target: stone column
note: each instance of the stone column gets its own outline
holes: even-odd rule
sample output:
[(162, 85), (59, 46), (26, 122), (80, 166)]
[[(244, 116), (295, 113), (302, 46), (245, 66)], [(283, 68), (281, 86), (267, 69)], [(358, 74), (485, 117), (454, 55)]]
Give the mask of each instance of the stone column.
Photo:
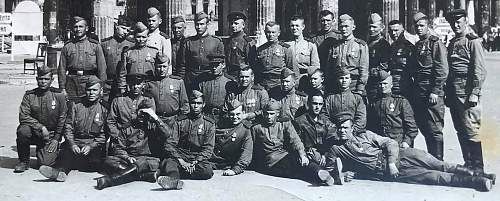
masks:
[(466, 5), (466, 0), (460, 0), (459, 4), (457, 8), (464, 9), (468, 8), (466, 7), (467, 3)]
[(393, 20), (399, 19), (399, 0), (383, 0), (382, 11), (383, 24), (384, 24), (386, 28), (384, 30), (385, 35), (386, 39), (389, 39), (388, 33), (387, 31), (389, 22)]
[(196, 5), (196, 13), (204, 11), (203, 8), (203, 0), (197, 0)]
[(430, 19), (434, 19), (436, 16), (436, 0), (428, 0), (427, 8), (426, 8), (428, 12), (427, 14)]
[(5, 0), (0, 0), (0, 12), (5, 12)]
[(191, 7), (191, 4), (185, 5), (185, 1), (173, 0), (165, 0), (166, 4), (165, 9), (166, 7), (166, 12), (165, 21), (164, 21), (166, 29), (165, 32), (167, 35), (171, 36), (171, 22), (173, 18), (179, 16), (183, 16), (184, 18), (184, 7), (187, 6)]
[(455, 8), (455, 4), (454, 0), (447, 0), (447, 8), (446, 13), (454, 9)]
[(215, 0), (209, 0), (208, 3), (208, 10), (207, 14), (210, 14), (212, 11), (214, 16), (216, 16), (217, 15), (216, 10), (216, 4)]
[(415, 33), (414, 23), (413, 21), (413, 17), (418, 11), (419, 13), (419, 1), (417, 0), (407, 0), (407, 6), (406, 4), (407, 12), (407, 16), (408, 14), (406, 21), (406, 30), (413, 34)]
[(479, 26), (479, 31), (481, 35), (480, 36), (486, 31), (485, 28), (490, 26), (491, 7), (491, 0), (479, 0), (479, 13), (480, 20), (478, 24)]
[(112, 36), (114, 32), (114, 18), (118, 16), (114, 16), (114, 7), (117, 1), (113, 0), (95, 0), (93, 4), (94, 14), (93, 21), (92, 19), (92, 24), (96, 29), (96, 34), (98, 35), (99, 39), (103, 39), (107, 37)]
[(188, 15), (192, 15), (192, 1), (190, 0), (182, 0), (184, 6), (183, 10), (183, 14), (186, 18)]
[(257, 16), (256, 25), (257, 45), (261, 45), (261, 44), (265, 43), (266, 40), (264, 35), (264, 31), (265, 25), (268, 21), (275, 20), (275, 14), (276, 16), (275, 9), (276, 5), (275, 4), (275, 0), (256, 0)]
[(323, 10), (328, 10), (334, 13), (334, 18), (337, 19), (338, 19), (338, 0), (320, 0), (319, 3), (320, 11)]
[(500, 0), (494, 0), (493, 5), (492, 7), (495, 8), (495, 12), (493, 16), (495, 19), (493, 21), (493, 25), (497, 26), (500, 25)]

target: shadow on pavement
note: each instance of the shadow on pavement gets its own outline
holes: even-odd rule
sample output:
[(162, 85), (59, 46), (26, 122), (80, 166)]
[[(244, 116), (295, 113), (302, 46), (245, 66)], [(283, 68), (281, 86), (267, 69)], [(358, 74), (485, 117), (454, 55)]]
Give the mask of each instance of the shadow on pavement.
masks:
[[(18, 159), (17, 158), (13, 158), (2, 156), (0, 156), (0, 168), (10, 169), (14, 169), (14, 168), (17, 164), (18, 163)], [(33, 164), (37, 164), (37, 163), (36, 159), (30, 159), (30, 167), (33, 168), (34, 168)]]

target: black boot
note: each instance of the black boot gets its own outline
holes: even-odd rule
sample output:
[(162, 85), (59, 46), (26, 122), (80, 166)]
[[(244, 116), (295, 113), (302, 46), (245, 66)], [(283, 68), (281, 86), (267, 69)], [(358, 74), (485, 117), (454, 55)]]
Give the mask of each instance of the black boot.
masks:
[(468, 168), (461, 165), (456, 165), (455, 169), (451, 172), (453, 173), (461, 175), (470, 176), (475, 176), (473, 170)]
[(473, 188), (479, 191), (483, 191), (485, 192), (489, 191), (492, 187), (492, 181), (488, 179), (483, 177), (469, 176), (457, 175), (453, 175), (455, 176), (452, 176), (451, 186)]
[(472, 165), (472, 169), (475, 171), (480, 172), (484, 172), (484, 165), (483, 160), (482, 147), (481, 142), (473, 142), (471, 141), (469, 142), (470, 146), (470, 154)]
[(159, 172), (157, 171), (155, 172), (148, 172), (139, 174), (138, 179), (140, 181), (152, 182), (156, 182), (156, 181), (158, 177), (159, 176), (157, 176)]
[(444, 145), (443, 141), (435, 141), (435, 157), (440, 160), (443, 161), (444, 153)]
[(469, 144), (470, 144), (468, 140), (459, 137), (458, 139), (460, 144), (461, 149), (464, 161), (464, 166), (467, 168), (471, 169), (472, 167), (471, 155), (470, 150)]
[(440, 160), (443, 160), (438, 158), (440, 157), (437, 156), (437, 147), (436, 143), (434, 139), (426, 139), (427, 152), (436, 158)]
[(133, 165), (123, 170), (117, 174), (110, 176), (104, 176), (100, 178), (97, 179), (97, 189), (100, 190), (104, 189), (104, 188), (118, 185), (130, 182), (136, 180), (137, 176), (137, 167)]
[(15, 166), (14, 171), (14, 173), (21, 173), (29, 169), (30, 155), (30, 148), (28, 143), (27, 145), (23, 143), (18, 139), (19, 140), (16, 140), (17, 151), (18, 153), (19, 163)]

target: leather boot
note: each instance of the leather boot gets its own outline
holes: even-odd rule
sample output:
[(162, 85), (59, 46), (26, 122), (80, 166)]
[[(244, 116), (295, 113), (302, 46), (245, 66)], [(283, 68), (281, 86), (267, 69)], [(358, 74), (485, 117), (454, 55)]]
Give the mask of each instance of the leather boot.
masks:
[(137, 167), (134, 165), (132, 165), (117, 174), (110, 176), (104, 176), (100, 178), (97, 179), (97, 189), (100, 190), (104, 189), (104, 188), (118, 185), (126, 183), (133, 181), (137, 178)]
[(333, 186), (335, 182), (334, 178), (329, 174), (331, 173), (326, 170), (319, 170), (317, 173), (318, 178), (324, 183), (328, 185), (329, 186)]
[(453, 173), (461, 175), (470, 176), (475, 176), (473, 170), (468, 168), (461, 165), (456, 165), (455, 169), (451, 172)]
[(14, 173), (21, 173), (29, 169), (29, 161), (20, 161), (15, 167), (14, 169)]
[(436, 144), (434, 140), (432, 139), (426, 139), (427, 152), (436, 158), (438, 158), (439, 159), (437, 155), (436, 154), (437, 150), (436, 149)]
[(14, 171), (14, 173), (21, 173), (29, 169), (30, 155), (30, 148), (28, 143), (27, 145), (21, 142), (19, 141), (21, 140), (16, 140), (17, 151), (18, 153), (19, 163), (15, 166)]
[(471, 158), (469, 141), (466, 139), (460, 138), (460, 137), (458, 138), (460, 145), (464, 161), (464, 166), (467, 168), (471, 169), (472, 167), (472, 163)]
[(440, 160), (443, 161), (444, 152), (443, 148), (444, 150), (444, 145), (443, 141), (435, 141), (435, 157)]
[(138, 180), (141, 181), (152, 182), (156, 182), (157, 178), (159, 177), (157, 176), (159, 172), (157, 171), (155, 172), (148, 172), (139, 174)]
[(63, 170), (55, 168), (48, 166), (42, 165), (41, 167), (40, 165), (39, 171), (41, 174), (47, 178), (51, 179), (55, 181), (63, 182), (66, 180), (67, 176), (67, 174)]
[(491, 190), (492, 186), (492, 181), (488, 179), (483, 177), (469, 176), (457, 175), (453, 175), (451, 182), (451, 186), (473, 188), (479, 191), (483, 191), (486, 192)]
[(159, 176), (157, 180), (157, 182), (163, 189), (168, 190), (179, 190), (183, 188), (184, 182), (179, 179), (167, 176)]
[(496, 181), (496, 174), (492, 173), (486, 173), (483, 171), (473, 171), (473, 175), (476, 176), (483, 177), (487, 178), (491, 180), (493, 185), (495, 185)]
[(482, 147), (481, 142), (473, 142), (471, 141), (469, 142), (470, 146), (470, 154), (472, 165), (474, 171), (483, 172), (484, 172), (484, 165), (483, 160)]

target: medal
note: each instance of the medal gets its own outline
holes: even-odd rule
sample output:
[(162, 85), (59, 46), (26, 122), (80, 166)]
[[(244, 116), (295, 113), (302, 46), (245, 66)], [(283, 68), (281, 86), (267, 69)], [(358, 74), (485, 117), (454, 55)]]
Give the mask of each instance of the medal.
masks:
[(174, 89), (173, 85), (170, 85), (169, 88), (171, 93), (174, 93)]
[(201, 133), (203, 130), (203, 124), (200, 124), (198, 127), (198, 133)]
[(391, 112), (394, 112), (395, 108), (395, 107), (394, 103), (391, 103), (389, 107)]
[(55, 109), (56, 105), (56, 101), (54, 99), (51, 104), (51, 109)]
[(236, 139), (236, 133), (233, 133), (232, 136), (231, 141), (233, 141), (233, 143)]
[(151, 56), (149, 52), (146, 57), (146, 61), (151, 61)]
[(100, 114), (98, 113), (96, 113), (95, 117), (95, 121), (98, 122), (100, 121)]

